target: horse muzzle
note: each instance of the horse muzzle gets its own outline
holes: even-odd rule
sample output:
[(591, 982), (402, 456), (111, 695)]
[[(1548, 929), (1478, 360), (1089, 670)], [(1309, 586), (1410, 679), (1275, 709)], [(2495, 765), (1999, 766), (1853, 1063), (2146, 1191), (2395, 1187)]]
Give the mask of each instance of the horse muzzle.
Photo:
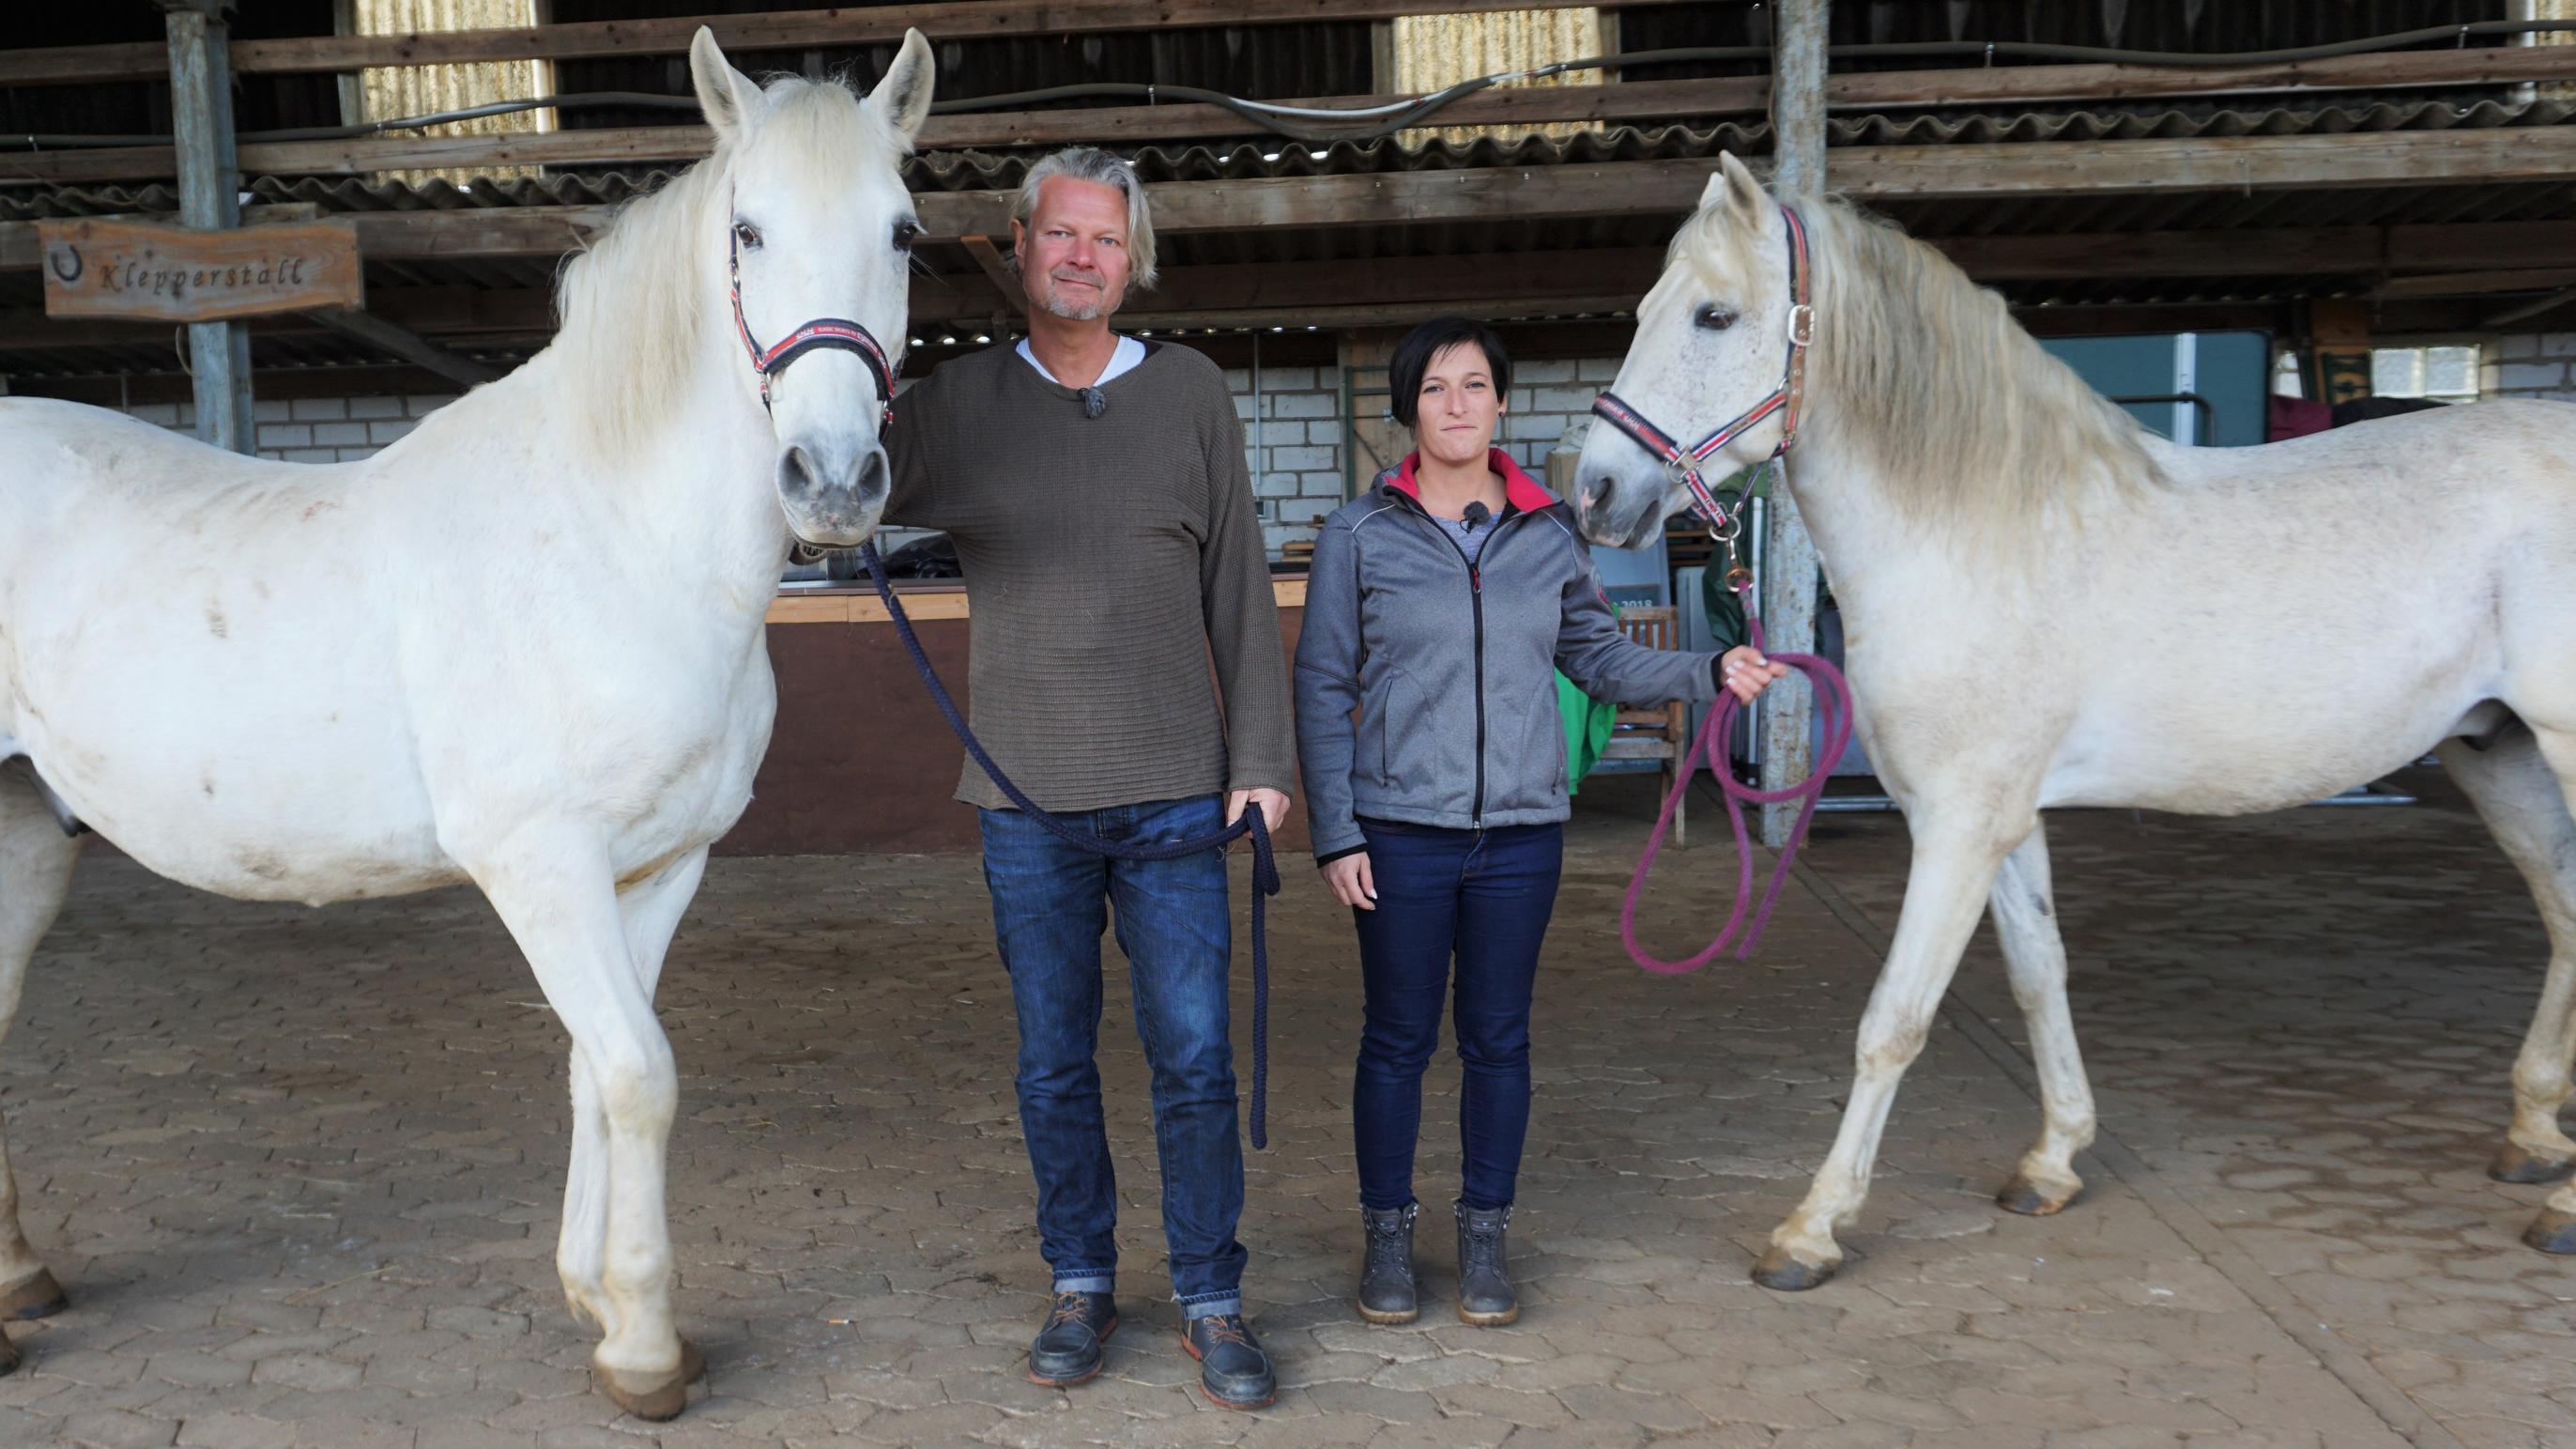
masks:
[(1650, 541), (1660, 529), (1670, 505), (1661, 486), (1661, 473), (1641, 470), (1630, 457), (1596, 456), (1593, 445), (1586, 445), (1568, 498), (1579, 530), (1593, 545), (1629, 549)]
[(787, 444), (780, 453), (776, 473), (776, 492), (791, 533), (809, 547), (829, 550), (855, 547), (868, 541), (877, 528), (890, 491), (891, 467), (883, 445), (873, 437), (859, 436), (837, 445), (824, 440), (803, 440)]

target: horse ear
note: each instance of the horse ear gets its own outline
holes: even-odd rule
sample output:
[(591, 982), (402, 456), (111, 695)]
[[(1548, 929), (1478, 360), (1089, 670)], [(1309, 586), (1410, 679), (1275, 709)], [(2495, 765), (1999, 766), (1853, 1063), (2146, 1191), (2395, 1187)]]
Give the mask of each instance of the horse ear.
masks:
[(690, 50), (693, 85), (707, 123), (715, 130), (720, 146), (739, 136), (750, 120), (761, 94), (757, 84), (729, 64), (709, 28), (701, 26), (694, 36)]
[(917, 29), (909, 29), (898, 55), (865, 102), (908, 141), (915, 136), (928, 116), (932, 102), (935, 65), (927, 38)]
[(1721, 154), (1720, 170), (1712, 175), (1700, 201), (1702, 209), (1722, 208), (1740, 221), (1752, 222), (1759, 219), (1768, 206), (1768, 199), (1758, 179), (1732, 152)]

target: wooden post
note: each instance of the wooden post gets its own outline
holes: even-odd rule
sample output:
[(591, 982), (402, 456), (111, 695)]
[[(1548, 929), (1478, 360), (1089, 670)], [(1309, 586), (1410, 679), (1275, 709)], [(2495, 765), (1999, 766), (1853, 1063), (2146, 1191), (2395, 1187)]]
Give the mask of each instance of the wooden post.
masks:
[(1346, 488), (1352, 497), (1370, 486), (1380, 472), (1399, 463), (1412, 447), (1412, 432), (1386, 415), (1392, 399), (1381, 395), (1353, 396), (1364, 373), (1372, 386), (1382, 380), (1394, 348), (1407, 329), (1396, 327), (1344, 329), (1337, 339), (1338, 373), (1349, 405), (1344, 430)]
[(2330, 405), (2370, 396), (2372, 385), (2369, 303), (2356, 299), (2311, 299), (2306, 306), (2306, 328), (2310, 350), (2308, 372), (2309, 396)]
[[(230, 228), (239, 225), (239, 178), (236, 155), (226, 14), (233, 0), (159, 0), (166, 12), (176, 156), (183, 225), (199, 228)], [(247, 324), (237, 320), (188, 323), (189, 351), (199, 435), (217, 446), (244, 453), (255, 452)]]
[[(1825, 178), (1825, 86), (1828, 0), (1785, 0), (1775, 9), (1774, 66), (1775, 187), (1784, 201), (1822, 195)], [(1814, 652), (1820, 567), (1815, 548), (1786, 489), (1773, 489), (1767, 514), (1762, 587), (1762, 613), (1770, 652)], [(1764, 693), (1760, 759), (1761, 786), (1776, 791), (1805, 778), (1814, 769), (1814, 696), (1800, 676)], [(1798, 816), (1794, 805), (1764, 806), (1761, 816), (1762, 842), (1775, 848), (1785, 845)], [(1794, 471), (1798, 461), (1794, 452), (1786, 464)]]

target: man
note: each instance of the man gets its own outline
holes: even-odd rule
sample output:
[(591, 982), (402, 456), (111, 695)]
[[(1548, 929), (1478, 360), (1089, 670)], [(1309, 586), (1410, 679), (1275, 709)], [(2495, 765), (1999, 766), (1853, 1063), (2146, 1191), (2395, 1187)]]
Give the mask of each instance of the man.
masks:
[[(1145, 195), (1123, 161), (1077, 147), (1032, 167), (1013, 210), (1013, 258), (1028, 311), (1028, 339), (950, 361), (898, 401), (889, 444), (896, 476), (887, 522), (948, 531), (963, 565), (972, 611), (972, 723), (998, 763), (1040, 807), (1107, 841), (1144, 845), (1206, 835), (1254, 807), (1277, 829), (1294, 767), (1289, 698), (1271, 588), (1233, 403), (1219, 369), (1191, 350), (1117, 335), (1108, 324), (1130, 287), (1151, 285), (1155, 245)], [(999, 952), (1011, 980), (1020, 1038), (1016, 1089), (1038, 1200), (1040, 1248), (1053, 1273), (1053, 1305), (1030, 1350), (1030, 1379), (1065, 1386), (1096, 1376), (1115, 1326), (1116, 1196), (1094, 1055), (1102, 1004), (1101, 935), (1111, 902), (1149, 1064), (1172, 1283), (1205, 1392), (1225, 1407), (1258, 1408), (1276, 1397), (1275, 1374), (1244, 1321), (1239, 1281), (1247, 1253), (1234, 1236), (1244, 1194), (1227, 995), (1231, 918), (1220, 852), (1146, 864), (1107, 860), (1061, 841), (1015, 810), (970, 759), (957, 797), (978, 807)]]

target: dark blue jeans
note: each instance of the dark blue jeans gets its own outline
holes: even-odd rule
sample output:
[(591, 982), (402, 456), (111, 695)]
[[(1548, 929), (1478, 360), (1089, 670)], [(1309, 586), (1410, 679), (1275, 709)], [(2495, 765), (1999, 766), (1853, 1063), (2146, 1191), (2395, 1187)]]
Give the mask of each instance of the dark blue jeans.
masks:
[[(1011, 981), (1020, 1036), (1016, 1086), (1023, 1131), (1038, 1191), (1040, 1246), (1058, 1291), (1113, 1291), (1116, 1266), (1116, 1190), (1094, 1053), (1103, 1009), (1102, 934), (1113, 903), (1117, 941), (1129, 961), (1136, 1022), (1150, 1070), (1165, 1233), (1175, 1294), (1187, 1316), (1240, 1312), (1240, 1283), (1247, 1252), (1235, 1237), (1245, 1188), (1228, 1026), (1230, 939), (1227, 873), (1219, 850), (1162, 862), (1111, 861), (1062, 842), (1017, 811), (981, 811), (984, 860), (1000, 955)], [(1222, 824), (1222, 802), (1211, 796), (1076, 812), (1059, 817), (1106, 840), (1143, 844), (1210, 834)]]
[(1411, 1204), (1423, 1073), (1438, 1044), (1444, 998), (1453, 998), (1456, 1046), (1464, 1077), (1460, 1119), (1463, 1152), (1462, 1199), (1472, 1209), (1502, 1208), (1513, 1203), (1530, 1107), (1530, 1016), (1536, 965), (1562, 873), (1562, 827), (1554, 824), (1457, 831), (1363, 819), (1377, 901), (1374, 911), (1355, 910), (1365, 990), (1365, 1017), (1353, 1096), (1354, 1130), (1362, 1204), (1378, 1211)]

